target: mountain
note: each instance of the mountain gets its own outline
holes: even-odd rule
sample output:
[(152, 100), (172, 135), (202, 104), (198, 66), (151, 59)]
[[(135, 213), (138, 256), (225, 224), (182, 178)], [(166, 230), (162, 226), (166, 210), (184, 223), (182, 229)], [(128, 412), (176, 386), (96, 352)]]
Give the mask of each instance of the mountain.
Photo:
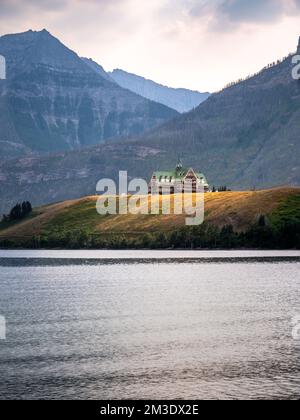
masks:
[(174, 168), (179, 156), (184, 164), (204, 173), (211, 185), (226, 185), (233, 189), (246, 190), (256, 188), (265, 188), (280, 185), (300, 186), (300, 82), (292, 78), (292, 61), (290, 56), (245, 80), (239, 82), (211, 96), (194, 111), (180, 116), (142, 136), (137, 136), (125, 141), (100, 145), (80, 151), (73, 151), (52, 156), (23, 158), (0, 164), (0, 211), (6, 211), (18, 200), (31, 200), (34, 205), (52, 202), (94, 194), (97, 181), (102, 178), (117, 178), (119, 170), (127, 170), (130, 177), (142, 177), (148, 179), (154, 170), (168, 170)]
[(178, 115), (174, 110), (141, 97), (119, 86), (98, 70), (97, 72), (91, 63), (81, 59), (47, 31), (38, 32), (30, 31), (20, 34), (1, 36), (0, 41), (0, 54), (6, 58), (7, 68), (7, 80), (0, 80), (0, 136), (1, 158), (13, 157), (33, 152), (38, 153), (72, 150), (99, 143), (111, 138), (139, 134)]
[(262, 188), (280, 185), (300, 185), (300, 80), (294, 80), (292, 76), (292, 54), (286, 58), (270, 65), (257, 74), (231, 85), (219, 93), (215, 94), (193, 111), (163, 125), (136, 142), (141, 146), (146, 145), (163, 150), (166, 154), (159, 164), (164, 167), (179, 156), (192, 167), (200, 168), (206, 175), (210, 182), (219, 185), (227, 185), (235, 189)]
[(146, 79), (142, 77), (129, 73), (119, 69), (117, 69), (110, 73), (109, 72), (110, 77), (121, 86), (146, 98), (163, 104), (178, 111), (178, 112), (183, 113), (190, 111), (195, 108), (203, 102), (209, 97), (210, 93), (202, 93), (185, 89), (180, 89), (170, 88)]

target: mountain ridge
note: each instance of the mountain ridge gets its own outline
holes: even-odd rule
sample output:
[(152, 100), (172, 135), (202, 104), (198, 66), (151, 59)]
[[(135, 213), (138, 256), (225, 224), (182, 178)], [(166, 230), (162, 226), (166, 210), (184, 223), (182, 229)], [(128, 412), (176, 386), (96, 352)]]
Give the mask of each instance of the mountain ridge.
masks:
[(91, 58), (87, 58), (83, 57), (81, 59), (92, 69), (102, 76), (104, 78), (109, 81), (113, 83), (116, 83), (109, 75), (104, 69), (103, 66), (102, 66), (96, 62)]
[(1, 119), (0, 142), (1, 146), (1, 159), (10, 158), (27, 152), (42, 153), (50, 153), (76, 149), (95, 144), (117, 137), (125, 137), (138, 134), (176, 116), (177, 112), (158, 103), (152, 102), (125, 89), (96, 72), (74, 52), (45, 30), (35, 32), (31, 30), (20, 34), (5, 35), (0, 38), (0, 54), (6, 58), (7, 68), (7, 79), (0, 82), (0, 109), (7, 117)]
[(172, 88), (134, 74), (125, 71), (120, 69), (116, 69), (108, 73), (113, 80), (121, 86), (151, 100), (154, 100), (165, 105), (177, 110), (178, 112), (183, 113), (187, 112), (198, 106), (207, 99), (211, 95), (207, 92), (203, 93), (183, 88)]
[(283, 185), (294, 186), (300, 185), (300, 82), (292, 78), (292, 59), (288, 57), (278, 64), (270, 66), (249, 79), (239, 82), (211, 96), (195, 110), (180, 116), (140, 136), (134, 136), (123, 142), (114, 142), (84, 149), (80, 152), (69, 152), (42, 158), (38, 157), (14, 160), (0, 165), (0, 194), (2, 198), (1, 209), (6, 211), (17, 200), (31, 200), (34, 205), (74, 198), (94, 194), (96, 184), (100, 178), (111, 178), (117, 180), (119, 170), (127, 170), (130, 178), (137, 177), (148, 179), (155, 170), (172, 170), (180, 156), (183, 160), (184, 164), (204, 173), (211, 185), (223, 185), (236, 190), (260, 189)]

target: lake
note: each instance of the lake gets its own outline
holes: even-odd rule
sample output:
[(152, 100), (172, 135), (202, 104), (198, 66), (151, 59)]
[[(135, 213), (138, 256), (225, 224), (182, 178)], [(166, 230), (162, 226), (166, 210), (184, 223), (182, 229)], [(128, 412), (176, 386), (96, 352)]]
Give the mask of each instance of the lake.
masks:
[(300, 315), (300, 251), (281, 252), (155, 251), (0, 251), (0, 314), (6, 318), (6, 340), (0, 340), (0, 399), (295, 399), (300, 399), (300, 342), (292, 338), (292, 318)]

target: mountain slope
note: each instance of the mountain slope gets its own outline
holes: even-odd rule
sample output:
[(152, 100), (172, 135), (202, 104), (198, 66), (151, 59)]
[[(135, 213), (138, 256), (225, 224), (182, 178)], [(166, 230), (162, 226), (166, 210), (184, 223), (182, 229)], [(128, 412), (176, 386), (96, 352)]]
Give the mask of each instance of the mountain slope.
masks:
[(112, 178), (117, 180), (119, 170), (127, 170), (130, 177), (141, 177), (148, 180), (154, 170), (168, 170), (173, 168), (180, 156), (183, 160), (184, 164), (204, 173), (211, 185), (226, 185), (234, 189), (246, 190), (255, 188), (265, 188), (280, 185), (300, 185), (300, 82), (291, 78), (292, 65), (290, 57), (246, 80), (213, 95), (195, 110), (157, 128), (145, 135), (123, 142), (101, 145), (83, 150), (70, 152), (48, 157), (21, 159), (0, 164), (0, 211), (6, 211), (18, 200), (30, 200), (36, 205), (95, 194), (96, 182), (102, 178)]
[(0, 41), (0, 54), (6, 58), (7, 66), (7, 80), (0, 82), (0, 91), (1, 129), (0, 134), (1, 158), (11, 157), (30, 152), (49, 152), (71, 150), (95, 144), (114, 137), (138, 134), (177, 115), (176, 111), (145, 99), (120, 87), (115, 83), (104, 77), (45, 30), (38, 32), (29, 31), (21, 34), (1, 36)]
[(227, 184), (234, 188), (265, 187), (288, 184), (293, 185), (300, 185), (300, 81), (293, 80), (291, 56), (242, 82), (236, 84), (211, 97), (194, 111), (156, 129), (137, 143), (141, 145), (146, 144), (152, 147), (162, 147), (170, 159), (174, 160), (179, 155), (192, 166), (200, 166), (211, 182), (218, 184)]
[(82, 59), (89, 67), (95, 71), (101, 76), (105, 79), (113, 83), (115, 83), (115, 82), (104, 69), (103, 67), (91, 59), (89, 58), (82, 57)]
[(146, 79), (142, 77), (129, 73), (119, 69), (115, 69), (113, 72), (109, 73), (110, 77), (121, 86), (146, 98), (156, 101), (176, 110), (181, 113), (187, 112), (195, 108), (203, 102), (209, 97), (209, 93), (202, 93), (185, 89), (180, 89), (170, 88)]

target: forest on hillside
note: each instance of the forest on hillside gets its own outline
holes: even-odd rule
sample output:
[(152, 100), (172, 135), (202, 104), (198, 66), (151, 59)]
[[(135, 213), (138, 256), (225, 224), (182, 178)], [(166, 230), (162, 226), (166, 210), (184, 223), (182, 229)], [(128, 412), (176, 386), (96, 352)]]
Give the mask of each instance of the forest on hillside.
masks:
[(22, 248), (69, 249), (300, 249), (300, 221), (285, 221), (278, 226), (267, 223), (266, 217), (262, 215), (257, 222), (244, 232), (235, 232), (233, 226), (227, 225), (222, 228), (206, 223), (200, 226), (194, 227), (185, 227), (177, 229), (172, 232), (161, 232), (140, 234), (136, 236), (123, 234), (90, 234), (83, 230), (77, 229), (71, 232), (54, 233), (49, 235), (40, 235), (29, 238), (5, 239), (0, 240), (0, 247), (9, 248), (14, 248), (18, 247)]

